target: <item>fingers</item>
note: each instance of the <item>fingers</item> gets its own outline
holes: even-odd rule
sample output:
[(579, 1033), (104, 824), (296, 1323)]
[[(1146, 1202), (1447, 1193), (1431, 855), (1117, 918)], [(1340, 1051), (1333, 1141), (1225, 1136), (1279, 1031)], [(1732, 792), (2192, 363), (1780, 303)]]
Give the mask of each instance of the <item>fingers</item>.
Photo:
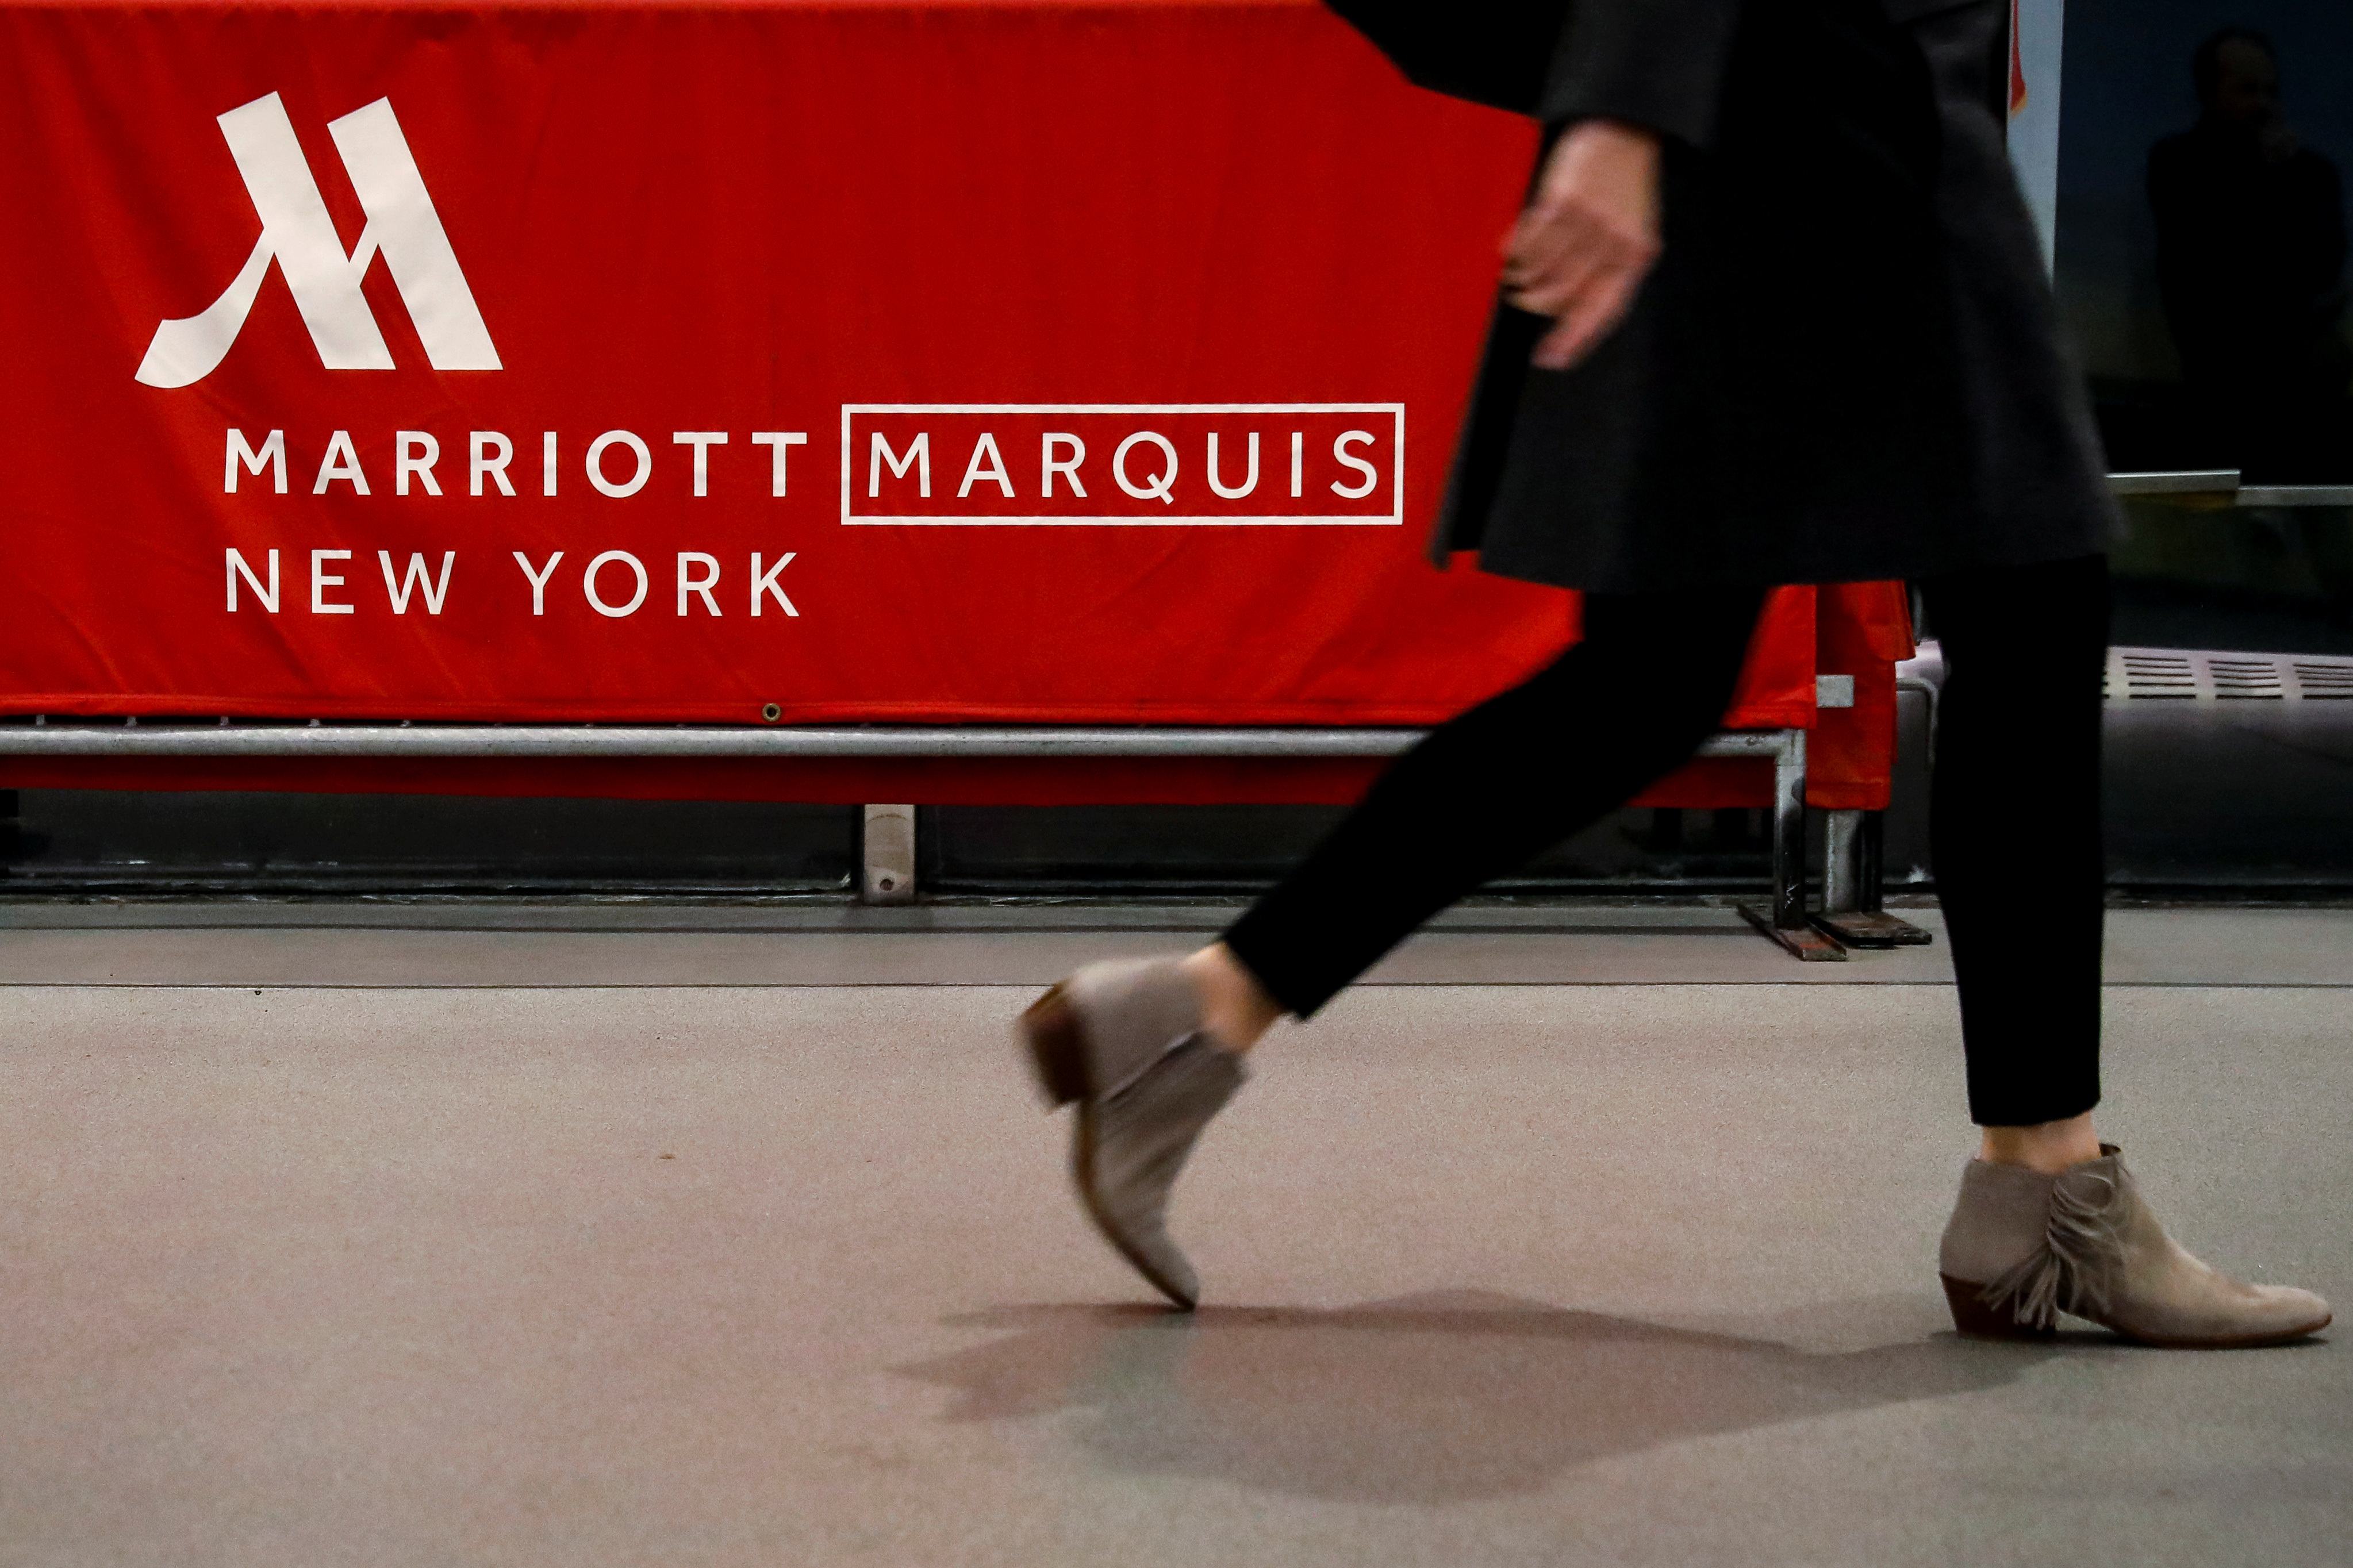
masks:
[(1655, 137), (1627, 127), (1595, 121), (1574, 128), (1554, 149), (1534, 199), (1506, 238), (1504, 247), (1504, 297), (1515, 308), (1554, 318), (1556, 323), (1533, 357), (1540, 367), (1563, 370), (1575, 363), (1623, 319), (1659, 249)]
[(1556, 315), (1554, 327), (1537, 345), (1531, 361), (1540, 368), (1562, 372), (1572, 368), (1620, 323), (1630, 308), (1647, 268), (1622, 268), (1580, 294), (1566, 310)]
[(1506, 293), (1516, 308), (1556, 318), (1572, 310), (1588, 293), (1609, 289), (1629, 274), (1638, 278), (1650, 266), (1654, 247), (1590, 223), (1571, 218), (1548, 225), (1532, 237), (1514, 266), (1506, 268)]
[(1639, 273), (1653, 261), (1660, 247), (1651, 234), (1621, 213), (1588, 200), (1581, 192), (1546, 193), (1526, 210), (1506, 241), (1503, 285), (1520, 308), (1555, 316), (1567, 309), (1575, 299), (1604, 279), (1630, 269)]
[(1504, 248), (1504, 289), (1518, 308), (1543, 315), (1561, 315), (1582, 293), (1616, 272), (1646, 268), (1660, 249), (1650, 236), (1612, 224), (1612, 215), (1592, 209), (1573, 197), (1545, 201), (1527, 210)]
[(1656, 247), (1588, 231), (1564, 243), (1534, 242), (1517, 266), (1506, 272), (1506, 299), (1517, 309), (1554, 318), (1556, 323), (1534, 355), (1534, 363), (1546, 369), (1568, 369), (1622, 319), (1656, 255)]

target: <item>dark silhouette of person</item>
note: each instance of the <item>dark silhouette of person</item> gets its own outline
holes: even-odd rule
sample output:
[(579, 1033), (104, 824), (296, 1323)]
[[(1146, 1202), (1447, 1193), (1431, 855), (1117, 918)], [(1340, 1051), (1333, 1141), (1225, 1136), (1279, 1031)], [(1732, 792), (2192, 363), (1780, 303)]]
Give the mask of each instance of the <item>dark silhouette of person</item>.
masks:
[(2249, 483), (2353, 483), (2353, 442), (2348, 442), (2348, 382), (2353, 382), (2353, 357), (2337, 327), (2347, 300), (2342, 281), (2347, 252), (2339, 171), (2331, 161), (2300, 142), (2284, 121), (2276, 53), (2266, 37), (2251, 29), (2229, 26), (2206, 39), (2193, 55), (2192, 74), (2202, 112), (2195, 127), (2156, 142), (2148, 157), (2147, 187), (2157, 234), (2157, 272), (2164, 308), (2195, 413), (2229, 451)]

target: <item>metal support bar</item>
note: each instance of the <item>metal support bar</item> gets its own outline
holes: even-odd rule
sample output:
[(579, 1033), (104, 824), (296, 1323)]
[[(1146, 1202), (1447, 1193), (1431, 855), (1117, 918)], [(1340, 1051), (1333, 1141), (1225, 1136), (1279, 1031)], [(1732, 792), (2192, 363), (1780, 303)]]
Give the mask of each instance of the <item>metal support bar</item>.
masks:
[(913, 903), (916, 894), (916, 808), (913, 804), (867, 805), (862, 809), (860, 900), (868, 904), (891, 905)]
[(1776, 767), (1772, 826), (1773, 901), (1769, 908), (1743, 904), (1739, 912), (1759, 930), (1801, 961), (1843, 961), (1846, 950), (1809, 924), (1804, 894), (1806, 732), (1800, 729), (1769, 732), (1778, 742), (1773, 752)]
[(2119, 472), (2107, 475), (2111, 493), (2120, 496), (2163, 494), (2232, 494), (2240, 489), (2242, 475), (2239, 469), (2182, 470)]
[(1813, 917), (1811, 924), (1846, 947), (1873, 949), (1927, 944), (1933, 941), (1932, 933), (1884, 911), (1882, 903), (1881, 833), (1882, 813), (1855, 811), (1827, 813), (1825, 885), (1824, 910)]
[(1875, 913), (1883, 910), (1884, 834), (1884, 811), (1867, 811), (1861, 814), (1856, 858), (1860, 885), (1854, 908), (1860, 912)]
[[(1409, 728), (885, 726), (787, 727), (590, 725), (217, 722), (54, 721), (0, 722), (0, 756), (255, 758), (763, 758), (766, 759), (1038, 758), (1373, 758), (1400, 755), (1427, 733)], [(1802, 731), (1732, 731), (1709, 738), (1696, 754), (1710, 757), (1778, 757), (1783, 735)]]
[(1861, 910), (1864, 894), (1862, 863), (1862, 812), (1858, 809), (1838, 809), (1824, 811), (1824, 859), (1821, 909), (1826, 915)]
[(2240, 487), (2235, 493), (2235, 505), (2243, 508), (2342, 508), (2353, 506), (2353, 486), (2337, 485), (2265, 485)]
[(2107, 476), (2111, 493), (2120, 496), (2175, 495), (2217, 495), (2230, 498), (2231, 504), (2240, 508), (2341, 508), (2353, 506), (2353, 487), (2341, 484), (2245, 484), (2240, 469), (2215, 469), (2113, 473)]
[[(1398, 756), (1428, 732), (1408, 728), (893, 726), (556, 725), (98, 721), (40, 718), (0, 722), (0, 757), (104, 758), (484, 758), (555, 760), (573, 758), (909, 759), (1168, 758), (1368, 759)], [(1803, 897), (1806, 733), (1804, 730), (1721, 731), (1701, 743), (1698, 757), (1770, 759), (1775, 763), (1771, 910), (1750, 918), (1800, 957), (1841, 957), (1844, 953), (1809, 929)], [(876, 902), (913, 900), (916, 872), (913, 808), (906, 805), (869, 805), (864, 821), (860, 896)]]
[(1775, 756), (1775, 799), (1772, 826), (1772, 858), (1775, 891), (1772, 924), (1780, 931), (1798, 931), (1807, 926), (1804, 890), (1805, 834), (1806, 731), (1793, 729), (1778, 732), (1782, 742)]

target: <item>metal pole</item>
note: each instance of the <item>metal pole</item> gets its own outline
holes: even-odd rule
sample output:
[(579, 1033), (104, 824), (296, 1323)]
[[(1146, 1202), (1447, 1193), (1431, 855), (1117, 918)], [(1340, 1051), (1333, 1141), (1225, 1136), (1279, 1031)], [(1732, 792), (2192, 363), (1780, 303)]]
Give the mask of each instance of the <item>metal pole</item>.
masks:
[(1863, 887), (1862, 836), (1863, 813), (1853, 808), (1824, 811), (1824, 854), (1822, 910), (1829, 914), (1862, 909)]
[(1813, 924), (1848, 948), (1877, 949), (1928, 944), (1934, 934), (1886, 912), (1883, 907), (1882, 813), (1853, 813), (1858, 818), (1852, 856), (1856, 889), (1853, 900), (1843, 907), (1831, 905), (1814, 917)]
[[(393, 758), (396, 757), (548, 759), (581, 757), (909, 758), (1372, 758), (1399, 755), (1427, 733), (1413, 728), (895, 726), (558, 725), (139, 721), (54, 721), (39, 717), (31, 722), (0, 722), (0, 757)], [(1780, 756), (1786, 731), (1733, 731), (1711, 736), (1696, 754), (1710, 757)]]
[(1805, 731), (1791, 730), (1781, 732), (1783, 744), (1776, 758), (1773, 826), (1774, 926), (1782, 931), (1801, 930), (1807, 925), (1804, 897), (1805, 808)]
[(1806, 731), (1794, 729), (1778, 731), (1772, 831), (1773, 900), (1769, 907), (1740, 905), (1742, 915), (1787, 951), (1803, 961), (1843, 961), (1846, 949), (1809, 924), (1804, 897)]

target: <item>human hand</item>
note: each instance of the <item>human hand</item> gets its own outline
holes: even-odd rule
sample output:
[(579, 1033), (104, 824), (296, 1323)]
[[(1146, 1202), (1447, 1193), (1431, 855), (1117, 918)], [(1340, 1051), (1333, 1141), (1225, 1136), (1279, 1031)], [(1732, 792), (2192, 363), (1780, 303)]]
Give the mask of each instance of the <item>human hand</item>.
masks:
[(1531, 356), (1537, 367), (1566, 371), (1583, 358), (1620, 321), (1659, 251), (1658, 137), (1638, 127), (1615, 121), (1588, 120), (1571, 128), (1553, 147), (1530, 203), (1504, 243), (1505, 300), (1518, 309), (1553, 318), (1555, 323)]

